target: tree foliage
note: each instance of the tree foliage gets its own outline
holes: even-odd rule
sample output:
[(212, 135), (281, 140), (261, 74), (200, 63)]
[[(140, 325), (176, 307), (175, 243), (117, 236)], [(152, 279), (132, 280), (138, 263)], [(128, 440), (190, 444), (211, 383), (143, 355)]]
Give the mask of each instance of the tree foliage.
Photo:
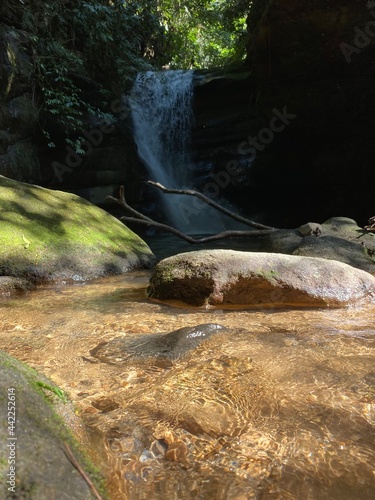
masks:
[[(246, 0), (19, 0), (2, 0), (0, 8), (0, 18), (2, 22), (30, 34), (28, 45), (25, 49), (31, 57), (34, 67), (33, 88), (41, 103), (45, 116), (49, 116), (65, 130), (66, 141), (79, 151), (81, 138), (79, 132), (88, 116), (92, 115), (113, 118), (109, 109), (110, 100), (130, 87), (135, 75), (139, 71), (166, 66), (173, 68), (197, 68), (215, 66), (243, 58), (245, 51), (245, 24), (250, 2)], [(54, 147), (54, 140), (47, 127), (42, 127), (50, 146)], [(82, 84), (85, 78), (89, 81), (94, 81), (96, 88), (89, 91)]]
[[(157, 59), (156, 48), (163, 53), (164, 29), (158, 17), (147, 9), (147, 2), (140, 4), (118, 0), (34, 0), (3, 0), (0, 10), (1, 20), (11, 26), (30, 34), (28, 44), (23, 48), (30, 54), (34, 67), (33, 87), (34, 94), (40, 102), (47, 121), (49, 116), (65, 130), (66, 141), (79, 152), (81, 139), (80, 132), (88, 116), (93, 115), (114, 120), (110, 112), (110, 102), (115, 96), (129, 88), (137, 71), (148, 69), (152, 69), (151, 58)], [(54, 145), (54, 138), (50, 136), (51, 132), (42, 124), (43, 131), (52, 148)], [(88, 90), (81, 87), (85, 78), (89, 83), (95, 82), (94, 88)], [(153, 47), (152, 54), (148, 53), (148, 47)]]
[(221, 65), (240, 60), (245, 56), (246, 48), (246, 20), (251, 2), (247, 0), (159, 0), (158, 4), (162, 22), (168, 35), (170, 55), (169, 63), (171, 67), (184, 68), (192, 67), (205, 68)]

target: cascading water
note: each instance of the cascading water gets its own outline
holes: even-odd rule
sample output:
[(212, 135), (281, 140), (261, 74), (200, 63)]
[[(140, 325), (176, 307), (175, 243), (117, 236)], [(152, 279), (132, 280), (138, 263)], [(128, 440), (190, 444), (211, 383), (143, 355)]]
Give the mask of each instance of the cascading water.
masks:
[[(128, 100), (131, 108), (135, 141), (138, 148), (138, 153), (145, 165), (152, 179), (170, 188), (194, 188), (189, 155), (191, 127), (193, 118), (192, 108), (193, 86), (193, 71), (176, 70), (176, 71), (147, 72), (139, 73), (137, 77)], [(207, 233), (218, 232), (224, 229), (222, 216), (199, 200), (189, 196), (171, 195), (162, 195), (162, 204), (170, 223), (175, 227), (187, 233)]]
[[(138, 153), (153, 179), (170, 188), (181, 188), (187, 185), (189, 160), (188, 150), (189, 146), (192, 116), (191, 104), (192, 96), (192, 71), (182, 71), (149, 72), (139, 73), (130, 95), (129, 102), (131, 107), (134, 132), (134, 137), (138, 147)], [(184, 230), (188, 227), (188, 221), (184, 214), (184, 206), (186, 202), (178, 196), (165, 195), (161, 198), (167, 215), (173, 225)]]

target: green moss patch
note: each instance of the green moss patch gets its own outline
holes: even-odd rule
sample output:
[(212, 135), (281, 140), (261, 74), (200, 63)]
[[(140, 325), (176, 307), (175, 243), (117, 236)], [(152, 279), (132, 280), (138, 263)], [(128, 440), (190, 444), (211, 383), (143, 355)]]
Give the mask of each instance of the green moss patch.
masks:
[(19, 182), (0, 176), (0, 275), (31, 278), (37, 281), (53, 280), (61, 277), (82, 280), (113, 274), (119, 274), (132, 268), (150, 265), (153, 255), (146, 243), (119, 221), (106, 212), (87, 201), (73, 194), (55, 191)]

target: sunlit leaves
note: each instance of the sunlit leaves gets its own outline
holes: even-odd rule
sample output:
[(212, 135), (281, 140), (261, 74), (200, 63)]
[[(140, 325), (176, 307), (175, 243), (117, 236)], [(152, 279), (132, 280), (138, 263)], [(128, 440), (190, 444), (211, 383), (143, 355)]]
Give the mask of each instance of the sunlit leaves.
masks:
[(169, 66), (174, 67), (208, 67), (220, 65), (243, 58), (245, 54), (245, 44), (241, 43), (241, 39), (246, 36), (246, 18), (249, 7), (249, 0), (188, 0), (184, 1), (164, 0), (159, 0), (158, 4), (161, 14), (161, 18), (169, 34), (171, 48)]

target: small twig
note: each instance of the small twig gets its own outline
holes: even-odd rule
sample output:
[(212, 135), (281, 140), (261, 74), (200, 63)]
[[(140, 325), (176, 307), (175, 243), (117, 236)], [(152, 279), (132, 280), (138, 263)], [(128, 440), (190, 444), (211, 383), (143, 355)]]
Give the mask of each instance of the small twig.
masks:
[(125, 216), (120, 219), (127, 222), (139, 223), (143, 225), (155, 227), (164, 231), (169, 232), (192, 244), (203, 243), (233, 237), (246, 237), (261, 236), (273, 233), (278, 230), (273, 228), (267, 230), (239, 231), (232, 230), (219, 233), (205, 237), (201, 238), (194, 238), (168, 225), (156, 222), (151, 220), (152, 219), (147, 220), (135, 218)]
[(160, 183), (148, 180), (147, 183), (156, 187), (165, 193), (172, 194), (176, 194), (192, 196), (199, 198), (207, 204), (211, 206), (221, 212), (227, 215), (233, 219), (246, 225), (248, 225), (257, 229), (266, 230), (275, 230), (276, 228), (257, 223), (241, 216), (233, 212), (228, 210), (212, 200), (201, 193), (197, 191), (191, 190), (187, 190), (173, 189), (167, 188)]
[(365, 230), (369, 232), (375, 232), (375, 215), (368, 220), (368, 225), (364, 227)]
[(82, 468), (75, 457), (74, 456), (70, 448), (67, 443), (64, 442), (64, 451), (67, 457), (75, 468), (76, 468), (88, 485), (92, 491), (94, 495), (97, 500), (103, 500), (102, 496), (101, 496), (93, 483), (89, 477), (86, 473)]

